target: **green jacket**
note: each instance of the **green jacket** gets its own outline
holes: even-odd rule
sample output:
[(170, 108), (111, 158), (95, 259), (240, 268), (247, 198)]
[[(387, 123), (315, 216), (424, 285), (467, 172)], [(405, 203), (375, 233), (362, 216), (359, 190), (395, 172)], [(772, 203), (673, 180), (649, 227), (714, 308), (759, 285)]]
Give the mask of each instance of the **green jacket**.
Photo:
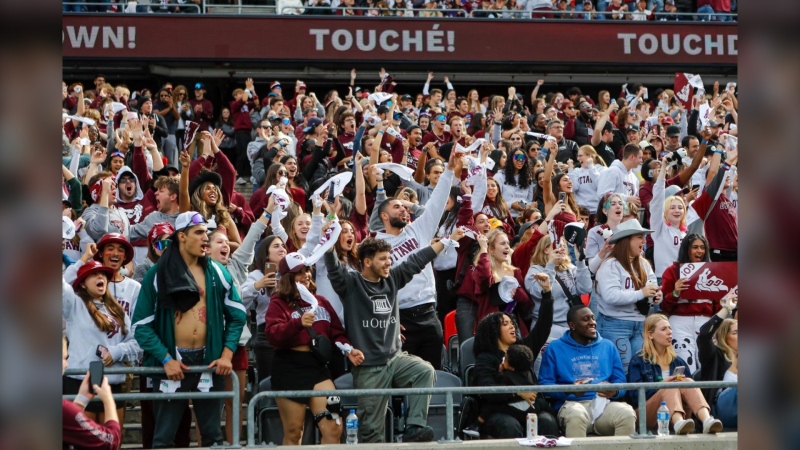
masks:
[[(207, 296), (207, 330), (205, 364), (209, 364), (220, 357), (224, 348), (229, 348), (232, 352), (236, 352), (240, 336), (245, 325), (247, 316), (238, 291), (229, 272), (223, 266), (206, 257), (208, 263), (205, 270)], [(158, 264), (148, 270), (142, 281), (142, 285), (134, 311), (132, 327), (137, 341), (144, 352), (143, 366), (162, 367), (161, 361), (169, 354), (175, 357), (174, 319), (175, 315), (175, 308), (159, 308), (158, 303), (156, 277)]]

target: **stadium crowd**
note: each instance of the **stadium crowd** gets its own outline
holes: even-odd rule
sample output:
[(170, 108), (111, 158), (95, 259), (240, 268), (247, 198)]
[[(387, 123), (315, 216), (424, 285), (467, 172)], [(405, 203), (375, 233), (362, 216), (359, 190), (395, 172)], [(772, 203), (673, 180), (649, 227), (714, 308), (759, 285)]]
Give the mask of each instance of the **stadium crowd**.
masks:
[[(231, 390), (230, 373), (238, 375), (241, 387), (270, 377), (272, 390), (327, 390), (348, 371), (356, 388), (431, 387), (443, 365), (444, 327), (453, 319), (460, 343), (475, 337), (469, 385), (508, 386), (598, 384), (596, 392), (539, 394), (532, 392), (481, 396), (463, 435), (499, 438), (523, 437), (525, 414), (539, 413), (541, 434), (553, 436), (630, 435), (636, 422), (638, 393), (603, 389), (603, 383), (737, 379), (738, 368), (737, 291), (710, 293), (708, 300), (687, 295), (693, 287), (680, 270), (687, 264), (736, 262), (738, 244), (738, 101), (735, 83), (686, 95), (637, 83), (585, 95), (578, 86), (558, 93), (539, 80), (527, 98), (508, 86), (507, 95), (481, 96), (478, 90), (437, 81), (432, 71), (422, 86), (398, 84), (384, 70), (370, 89), (358, 87), (354, 68), (349, 85), (319, 96), (301, 79), (285, 87), (276, 80), (259, 92), (250, 78), (221, 105), (207, 99), (204, 82), (133, 91), (98, 74), (91, 84), (63, 83), (62, 226), (65, 365), (83, 369), (96, 360), (108, 367), (164, 367), (166, 376), (142, 377), (140, 389), (170, 393)], [(109, 375), (101, 386), (89, 388), (86, 376), (64, 376), (63, 393), (79, 395), (64, 406), (65, 424), (79, 439), (118, 444), (126, 407), (110, 395), (132, 389), (125, 375)], [(737, 388), (647, 391), (647, 424), (655, 429), (657, 405), (667, 402), (675, 434), (712, 433), (737, 426)], [(142, 402), (143, 448), (188, 447), (191, 416), (185, 400)], [(324, 443), (340, 443), (343, 426), (328, 397), (278, 398), (285, 445), (301, 443), (307, 406)], [(193, 399), (195, 420), (204, 447), (231, 440), (231, 403)], [(388, 395), (358, 398), (359, 442), (382, 442)], [(429, 396), (410, 396), (402, 441), (430, 441), (435, 436), (427, 421)], [(213, 367), (212, 374), (185, 372), (191, 364)], [(95, 391), (104, 402), (89, 403)]]
[(675, 21), (691, 20), (706, 21), (733, 21), (738, 8), (736, 0), (495, 0), (278, 0), (274, 1), (258, 0), (144, 0), (132, 1), (112, 0), (100, 1), (68, 0), (63, 2), (63, 12), (91, 12), (158, 13), (162, 14), (181, 13), (221, 12), (224, 7), (243, 6), (247, 12), (261, 11), (268, 13), (291, 15), (312, 15), (422, 17), (467, 17), (515, 19), (627, 20), (642, 21), (654, 20)]

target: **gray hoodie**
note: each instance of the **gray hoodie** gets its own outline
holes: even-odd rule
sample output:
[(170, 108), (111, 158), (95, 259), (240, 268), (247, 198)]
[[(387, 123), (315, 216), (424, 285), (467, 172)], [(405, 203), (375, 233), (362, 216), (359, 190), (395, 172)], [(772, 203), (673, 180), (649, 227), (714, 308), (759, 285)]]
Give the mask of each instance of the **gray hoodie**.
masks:
[(430, 246), (410, 254), (402, 263), (392, 267), (387, 278), (383, 278), (376, 282), (368, 281), (359, 273), (350, 271), (341, 264), (334, 252), (326, 252), (324, 256), (326, 266), (333, 287), (344, 303), (346, 328), (348, 336), (354, 347), (362, 351), (365, 358), (362, 364), (366, 366), (376, 366), (383, 365), (401, 350), (400, 331), (400, 321), (397, 297), (398, 290), (419, 273), (436, 257), (436, 253)]
[(172, 214), (167, 214), (160, 211), (153, 211), (140, 223), (130, 226), (130, 239), (131, 241), (139, 239), (146, 239), (149, 232), (155, 224), (163, 222), (169, 222), (174, 226), (179, 213), (179, 212)]
[(114, 232), (118, 232), (122, 234), (130, 240), (129, 236), (131, 228), (127, 215), (123, 212), (115, 207), (110, 208), (94, 203), (83, 212), (81, 217), (86, 221), (86, 230), (90, 237), (95, 241), (99, 241), (101, 237), (108, 233)]

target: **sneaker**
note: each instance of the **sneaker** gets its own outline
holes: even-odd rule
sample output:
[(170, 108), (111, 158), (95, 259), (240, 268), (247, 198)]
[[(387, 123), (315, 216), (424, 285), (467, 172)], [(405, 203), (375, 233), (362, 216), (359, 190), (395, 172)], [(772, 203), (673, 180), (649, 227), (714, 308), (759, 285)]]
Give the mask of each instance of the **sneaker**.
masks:
[(434, 436), (434, 432), (432, 428), (428, 426), (408, 425), (405, 429), (403, 436), (403, 442), (429, 442), (433, 440)]
[(703, 423), (703, 434), (714, 434), (719, 432), (723, 430), (723, 425), (721, 421), (710, 416)]
[(462, 433), (466, 436), (473, 438), (479, 439), (480, 437), (479, 426), (480, 428), (480, 423), (476, 421), (472, 424), (462, 429)]
[(239, 177), (236, 182), (237, 185), (243, 185), (247, 184), (247, 180), (245, 178), (241, 177)]
[(674, 430), (676, 435), (684, 435), (692, 433), (694, 430), (695, 424), (693, 419), (682, 419), (674, 424)]

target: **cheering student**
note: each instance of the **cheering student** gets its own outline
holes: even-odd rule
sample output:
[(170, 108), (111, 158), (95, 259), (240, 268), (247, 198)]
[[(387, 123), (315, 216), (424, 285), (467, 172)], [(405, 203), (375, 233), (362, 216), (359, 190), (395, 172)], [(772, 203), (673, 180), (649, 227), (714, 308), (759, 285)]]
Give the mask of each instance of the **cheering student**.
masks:
[(577, 157), (579, 164), (578, 168), (573, 167), (572, 159), (568, 161), (570, 179), (575, 180), (573, 189), (576, 197), (577, 204), (588, 209), (590, 213), (590, 223), (594, 225), (594, 219), (597, 212), (597, 187), (600, 175), (603, 171), (607, 170), (605, 162), (598, 155), (594, 147), (587, 145), (583, 145), (578, 149)]
[[(653, 188), (653, 197), (650, 203), (651, 226), (653, 230), (655, 273), (659, 275), (664, 273), (671, 263), (677, 259), (679, 247), (686, 233), (686, 204), (680, 195), (667, 195), (665, 185), (667, 165), (666, 157), (662, 160), (658, 178)], [(671, 191), (677, 193), (678, 187), (673, 187)]]
[[(730, 291), (721, 301), (721, 309), (706, 323), (702, 326), (697, 338), (701, 368), (699, 380), (706, 381), (738, 381), (738, 316), (737, 312), (738, 295)], [(738, 428), (738, 388), (729, 388), (721, 389), (709, 388), (702, 391), (709, 404), (715, 405), (716, 414), (726, 427)]]
[[(313, 293), (311, 267), (305, 264), (305, 257), (299, 253), (288, 253), (279, 264), (280, 279), (270, 300), (265, 319), (265, 334), (267, 339), (276, 350), (273, 362), (271, 377), (273, 390), (335, 390), (328, 364), (337, 352), (329, 347), (333, 342), (356, 367), (364, 361), (364, 354), (351, 345), (334, 309), (326, 299)], [(339, 443), (342, 431), (342, 419), (336, 420), (328, 409), (329, 396), (298, 398), (278, 398), (277, 402), (284, 431), (283, 445), (299, 445), (302, 437), (307, 405), (314, 417), (315, 424), (320, 429), (322, 445)], [(325, 337), (328, 346), (327, 350), (320, 349), (312, 340), (319, 342), (320, 337)]]
[(555, 142), (550, 140), (546, 140), (543, 147), (548, 149), (549, 153), (548, 160), (543, 173), (543, 197), (545, 210), (549, 211), (556, 206), (556, 203), (562, 201), (561, 194), (563, 194), (564, 200), (559, 206), (561, 210), (551, 221), (558, 239), (563, 236), (563, 230), (566, 225), (578, 220), (579, 209), (573, 189), (573, 183), (569, 176), (565, 173), (561, 173), (553, 177), (558, 148)]
[[(246, 312), (229, 272), (216, 262), (207, 257), (208, 241), (206, 219), (198, 212), (191, 211), (180, 214), (176, 222), (176, 230), (171, 237), (173, 242), (162, 255), (158, 264), (145, 275), (133, 319), (136, 338), (145, 354), (143, 363), (145, 367), (165, 367), (166, 377), (156, 376), (161, 392), (195, 392), (208, 389), (210, 380), (214, 391), (223, 390), (224, 377), (232, 372), (232, 359), (237, 349), (242, 330), (246, 322)], [(188, 402), (177, 400), (154, 400), (155, 426), (153, 446), (159, 448), (174, 446), (175, 433)], [(193, 399), (193, 406), (203, 445), (222, 445), (224, 441), (220, 426), (221, 399)], [(183, 373), (190, 365), (205, 365), (215, 373)]]
[[(392, 258), (393, 247), (385, 240), (368, 238), (358, 246), (358, 256), (362, 269), (361, 273), (351, 272), (342, 266), (332, 249), (325, 254), (325, 262), (334, 288), (344, 301), (348, 312), (344, 320), (352, 344), (363, 351), (363, 361), (352, 369), (354, 388), (359, 389), (384, 389), (392, 387), (433, 387), (435, 379), (435, 370), (429, 362), (401, 350), (401, 322), (398, 297), (400, 286), (409, 285), (444, 248), (459, 240), (465, 232), (459, 229), (447, 240), (442, 240), (412, 253), (406, 257), (394, 269)], [(358, 401), (359, 430), (357, 438), (362, 442), (382, 442), (384, 438), (385, 411), (390, 396), (359, 396)], [(410, 396), (405, 430), (403, 434), (404, 442), (424, 442), (433, 440), (433, 429), (426, 425), (430, 396)], [(435, 343), (440, 344), (442, 340), (441, 334)], [(413, 330), (405, 326), (407, 335)], [(434, 314), (432, 320), (439, 324)]]
[(596, 276), (596, 289), (598, 296), (599, 317), (597, 323), (598, 332), (615, 345), (620, 355), (623, 368), (626, 371), (632, 356), (642, 348), (643, 340), (643, 323), (649, 311), (650, 303), (658, 303), (661, 299), (661, 293), (656, 282), (656, 277), (649, 263), (642, 255), (645, 235), (653, 232), (642, 227), (637, 220), (633, 219), (620, 224), (608, 241), (614, 247), (601, 265)]
[(532, 202), (533, 198), (534, 183), (531, 179), (531, 163), (523, 148), (518, 148), (509, 152), (506, 165), (505, 167), (495, 173), (494, 178), (497, 182), (504, 199), (509, 203), (511, 218), (516, 219), (526, 206)]
[[(661, 314), (654, 314), (647, 317), (644, 323), (644, 341), (642, 350), (631, 360), (627, 377), (629, 383), (678, 382), (692, 382), (691, 377), (674, 373), (677, 367), (687, 367), (686, 362), (676, 354), (672, 346), (672, 333), (668, 318)], [(690, 434), (694, 429), (695, 423), (691, 416), (695, 416), (703, 423), (703, 434), (716, 433), (722, 430), (722, 422), (711, 415), (709, 406), (699, 388), (674, 388), (676, 389), (645, 390), (647, 423), (648, 428), (658, 428), (657, 414), (660, 403), (665, 402), (670, 413), (670, 421), (676, 434)], [(638, 405), (639, 390), (630, 390), (629, 395), (632, 404)], [(637, 411), (640, 415), (646, 412)]]
[[(109, 280), (114, 274), (114, 270), (97, 261), (91, 261), (81, 266), (74, 281), (70, 284), (62, 278), (62, 314), (67, 326), (67, 339), (70, 344), (70, 352), (67, 362), (74, 367), (88, 367), (91, 362), (101, 360), (106, 367), (125, 367), (125, 363), (136, 363), (141, 355), (141, 350), (131, 331), (131, 320), (117, 301), (113, 298), (108, 289)], [(63, 378), (63, 394), (79, 394), (85, 386), (88, 375), (71, 375)], [(102, 423), (107, 422), (103, 403), (86, 403), (85, 413), (89, 419)], [(106, 382), (113, 393), (121, 393), (126, 374), (110, 375)], [(120, 402), (116, 407), (116, 412), (109, 415), (108, 420), (115, 420), (115, 416), (124, 417), (125, 402)]]

